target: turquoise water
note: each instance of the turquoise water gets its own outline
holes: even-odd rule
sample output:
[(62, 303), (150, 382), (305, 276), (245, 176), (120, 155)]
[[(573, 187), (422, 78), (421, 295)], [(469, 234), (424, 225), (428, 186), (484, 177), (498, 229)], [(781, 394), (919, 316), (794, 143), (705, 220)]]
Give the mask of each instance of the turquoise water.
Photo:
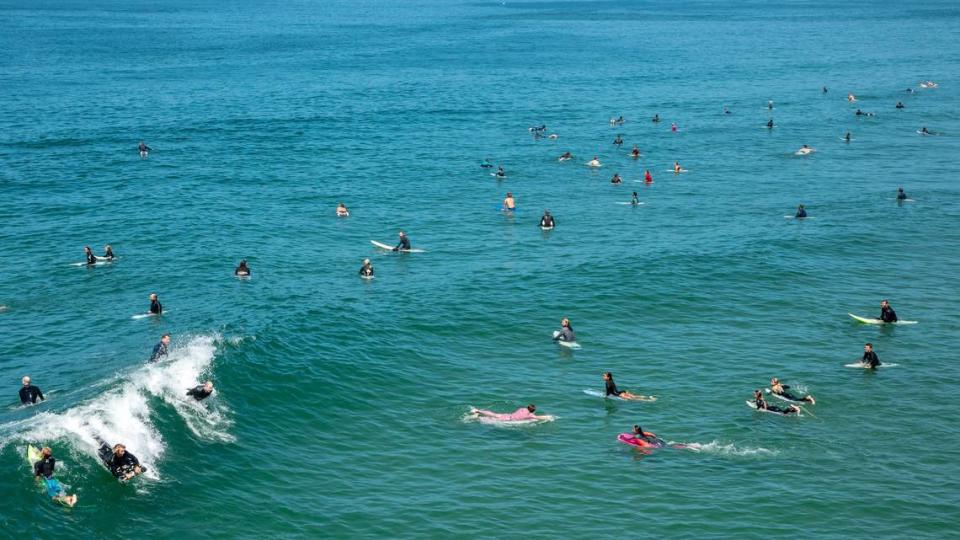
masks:
[[(838, 6), (816, 3), (424, 2), (224, 3), (175, 1), (144, 5), (90, 2), (0, 3), (0, 236), (7, 259), (0, 277), (0, 365), (10, 399), (0, 412), (0, 537), (601, 537), (631, 532), (669, 537), (950, 537), (958, 522), (957, 331), (960, 93), (959, 9), (952, 1)], [(743, 402), (774, 375), (809, 391), (819, 400), (802, 419), (754, 413)], [(52, 505), (32, 483), (23, 454), (28, 443), (52, 445), (61, 481), (80, 497), (73, 510)], [(131, 485), (118, 485), (95, 460), (94, 435), (125, 443), (151, 470)], [(464, 421), (470, 405), (509, 411), (531, 401), (557, 421), (510, 429)], [(615, 440), (636, 422), (666, 439), (695, 447), (641, 454)], [(660, 397), (654, 404), (606, 401), (583, 394), (609, 369), (623, 388)], [(858, 326), (845, 313), (876, 315), (881, 297), (917, 326)], [(19, 408), (14, 397), (23, 374), (30, 374), (49, 399), (37, 407)], [(393, 242), (400, 228), (427, 254), (377, 254), (369, 240)], [(872, 373), (842, 367), (858, 358), (866, 340), (891, 367)], [(560, 349), (548, 339), (562, 317), (570, 317), (583, 349)], [(109, 266), (77, 267), (85, 244), (99, 253), (108, 242), (121, 258)], [(218, 394), (198, 407), (183, 398), (184, 389), (210, 377)], [(164, 331), (175, 341), (168, 362), (146, 366), (150, 349)], [(161, 318), (133, 320), (156, 291), (168, 312)], [(535, 226), (544, 207), (557, 216), (557, 229), (545, 234)], [(239, 282), (230, 273), (240, 258), (249, 259), (254, 278)], [(363, 258), (371, 257), (378, 277), (367, 283), (355, 275)], [(511, 217), (494, 210), (508, 190), (521, 209)], [(477, 164), (486, 157), (508, 170), (499, 183)], [(559, 138), (534, 140), (526, 127), (542, 123)], [(787, 220), (801, 202), (815, 220)], [(916, 201), (897, 206), (893, 198), (899, 185)], [(136, 155), (141, 138), (154, 149), (145, 161)], [(605, 165), (598, 172), (581, 165), (595, 154)], [(351, 218), (333, 217), (340, 200), (351, 209)], [(792, 154), (803, 143), (818, 149), (811, 157)], [(622, 113), (628, 123), (612, 129), (606, 120)], [(635, 189), (644, 206), (623, 206)], [(634, 143), (644, 152), (637, 162), (626, 156)], [(568, 149), (578, 158), (561, 164), (555, 158)], [(609, 144), (619, 132), (627, 143), (621, 151)], [(667, 174), (676, 159), (691, 172)], [(919, 137), (921, 125), (944, 135)], [(877, 117), (855, 118), (857, 105)], [(649, 168), (654, 184), (636, 183)], [(918, 89), (929, 78), (940, 88)]]

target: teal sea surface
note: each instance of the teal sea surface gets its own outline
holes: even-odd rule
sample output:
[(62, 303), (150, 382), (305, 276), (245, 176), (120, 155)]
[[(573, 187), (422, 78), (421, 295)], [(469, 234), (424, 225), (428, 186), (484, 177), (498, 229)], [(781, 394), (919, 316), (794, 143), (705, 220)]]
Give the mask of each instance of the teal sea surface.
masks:
[[(609, 538), (628, 534), (672, 538), (957, 538), (960, 521), (960, 408), (957, 397), (960, 259), (960, 5), (949, 0), (835, 2), (337, 0), (280, 2), (0, 0), (0, 375), (0, 538)], [(800, 418), (758, 413), (744, 403), (773, 376), (818, 399)], [(52, 503), (35, 483), (25, 456), (27, 444), (51, 446), (59, 479), (80, 501), (71, 509)], [(124, 443), (149, 470), (126, 485), (116, 482), (96, 458), (97, 438)], [(472, 421), (471, 406), (509, 412), (529, 403), (556, 420), (522, 427)], [(689, 446), (642, 453), (616, 439), (637, 423), (668, 441)], [(622, 389), (659, 397), (654, 403), (595, 398), (607, 370)], [(912, 325), (878, 326), (856, 323), (847, 313), (876, 317), (883, 297)], [(570, 317), (582, 349), (570, 350), (550, 341), (562, 318)], [(24, 374), (43, 390), (47, 401), (22, 408), (16, 395)], [(423, 253), (379, 252), (369, 241), (395, 243), (401, 229)], [(107, 243), (120, 258), (108, 265), (83, 266), (84, 245), (100, 254)], [(852, 369), (866, 342), (874, 343), (884, 369)], [(184, 392), (207, 378), (217, 386), (214, 396), (198, 404)], [(163, 333), (173, 336), (168, 359), (145, 362)], [(159, 294), (165, 314), (143, 319), (150, 292)], [(536, 226), (545, 208), (557, 218), (552, 232)], [(363, 258), (371, 258), (376, 279), (357, 277)], [(232, 270), (245, 257), (253, 278), (238, 280)], [(514, 214), (497, 210), (508, 191), (518, 202)], [(479, 165), (486, 159), (507, 171), (501, 180)], [(527, 128), (543, 124), (557, 138), (535, 137)], [(136, 151), (141, 139), (152, 149), (145, 160)], [(810, 219), (789, 219), (803, 203)], [(898, 186), (913, 200), (897, 204)], [(341, 201), (351, 216), (335, 217)]]

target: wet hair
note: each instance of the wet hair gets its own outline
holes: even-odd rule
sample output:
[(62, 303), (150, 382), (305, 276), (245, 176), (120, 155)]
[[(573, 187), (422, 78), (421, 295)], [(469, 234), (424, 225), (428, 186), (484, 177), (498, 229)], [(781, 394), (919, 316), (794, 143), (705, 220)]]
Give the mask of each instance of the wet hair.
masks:
[(873, 344), (868, 342), (864, 345), (872, 348), (873, 346)]
[(161, 336), (161, 339), (165, 338), (169, 338), (170, 336), (170, 334), (166, 333)]
[(644, 432), (639, 424), (637, 424), (633, 426), (633, 428), (638, 434), (643, 435)]
[(612, 382), (613, 378), (613, 376), (611, 372), (607, 371), (609, 372), (605, 372), (604, 375), (605, 377), (609, 377), (609, 378)]
[(536, 410), (536, 408), (535, 404), (530, 404), (527, 406), (527, 410), (532, 413)]

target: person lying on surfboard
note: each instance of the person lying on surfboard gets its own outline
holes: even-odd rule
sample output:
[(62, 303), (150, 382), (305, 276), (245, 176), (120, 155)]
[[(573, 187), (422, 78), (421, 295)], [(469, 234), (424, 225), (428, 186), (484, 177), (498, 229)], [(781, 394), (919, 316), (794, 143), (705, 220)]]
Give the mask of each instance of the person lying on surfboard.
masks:
[(235, 270), (235, 276), (242, 277), (247, 277), (251, 276), (251, 272), (249, 268), (246, 259), (240, 261), (238, 266)]
[(212, 381), (207, 380), (202, 385), (198, 385), (193, 388), (187, 390), (186, 395), (193, 397), (196, 401), (201, 401), (212, 395), (214, 388)]
[(789, 386), (781, 383), (778, 378), (775, 377), (771, 379), (771, 392), (775, 394), (791, 401), (805, 401), (815, 405), (815, 400), (812, 395), (807, 395), (802, 397), (796, 396), (789, 392), (788, 393)]
[(898, 321), (898, 318), (895, 311), (889, 306), (888, 300), (885, 299), (881, 301), (881, 313), (879, 319), (883, 320), (886, 323), (894, 323)]
[(663, 441), (654, 434), (649, 432), (645, 432), (639, 424), (633, 426), (632, 431), (633, 438), (645, 441), (652, 444), (657, 444), (662, 445)]
[(640, 400), (645, 399), (645, 396), (637, 395), (627, 391), (619, 390), (615, 383), (611, 372), (605, 372), (603, 375), (603, 379), (605, 386), (605, 397), (613, 396), (628, 400)]
[(561, 321), (561, 329), (554, 332), (554, 340), (557, 341), (572, 342), (576, 341), (575, 334), (568, 318), (563, 318)]
[(873, 349), (872, 343), (866, 343), (864, 346), (864, 352), (861, 361), (861, 363), (871, 369), (876, 369), (881, 363), (877, 355)]
[(393, 248), (393, 251), (407, 250), (411, 250), (411, 245), (409, 239), (402, 230), (399, 233), (399, 241), (398, 245)]
[(159, 342), (154, 347), (150, 358), (148, 362), (152, 363), (160, 360), (168, 355), (168, 348), (170, 341), (170, 334), (163, 334)]
[(536, 407), (534, 404), (529, 404), (528, 406), (519, 408), (512, 413), (497, 413), (492, 411), (479, 409), (472, 409), (471, 413), (479, 417), (484, 417), (502, 421), (546, 420), (551, 417), (539, 416), (535, 415)]
[(59, 481), (53, 478), (56, 460), (53, 458), (51, 449), (48, 447), (43, 447), (40, 453), (41, 460), (33, 464), (35, 478), (43, 480), (47, 490), (47, 494), (54, 500), (72, 507), (77, 501), (77, 495), (67, 495)]
[(789, 405), (786, 409), (767, 404), (760, 390), (755, 390), (754, 395), (754, 402), (757, 410), (764, 410), (785, 415), (792, 414), (800, 414), (801, 411), (798, 405)]
[(110, 469), (111, 474), (121, 480), (128, 480), (143, 472), (138, 459), (131, 453), (126, 451), (126, 447), (122, 444), (117, 444), (110, 448), (105, 442), (101, 441), (101, 445), (98, 453), (106, 466)]

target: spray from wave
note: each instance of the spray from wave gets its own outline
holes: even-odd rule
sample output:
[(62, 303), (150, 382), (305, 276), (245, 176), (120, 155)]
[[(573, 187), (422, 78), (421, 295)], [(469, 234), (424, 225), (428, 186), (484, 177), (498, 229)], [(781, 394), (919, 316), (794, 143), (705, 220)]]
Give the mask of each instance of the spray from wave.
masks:
[(772, 456), (778, 454), (778, 451), (759, 447), (738, 447), (731, 443), (727, 444), (716, 441), (712, 441), (708, 443), (677, 443), (671, 440), (668, 444), (675, 445), (673, 444), (681, 445), (683, 449), (689, 450), (693, 452), (727, 456)]
[(62, 412), (44, 412), (27, 419), (0, 427), (3, 436), (0, 447), (13, 440), (45, 445), (56, 440), (65, 442), (99, 462), (97, 452), (101, 440), (110, 444), (123, 443), (147, 468), (146, 477), (160, 479), (157, 463), (165, 450), (164, 440), (152, 422), (150, 405), (158, 398), (172, 407), (196, 436), (207, 439), (229, 442), (235, 439), (228, 431), (232, 423), (229, 419), (229, 411), (219, 400), (209, 399), (201, 403), (186, 395), (186, 390), (207, 379), (219, 339), (217, 335), (203, 335), (189, 338), (184, 345), (172, 348), (167, 359), (157, 363), (144, 365), (119, 376), (105, 385), (109, 389)]

